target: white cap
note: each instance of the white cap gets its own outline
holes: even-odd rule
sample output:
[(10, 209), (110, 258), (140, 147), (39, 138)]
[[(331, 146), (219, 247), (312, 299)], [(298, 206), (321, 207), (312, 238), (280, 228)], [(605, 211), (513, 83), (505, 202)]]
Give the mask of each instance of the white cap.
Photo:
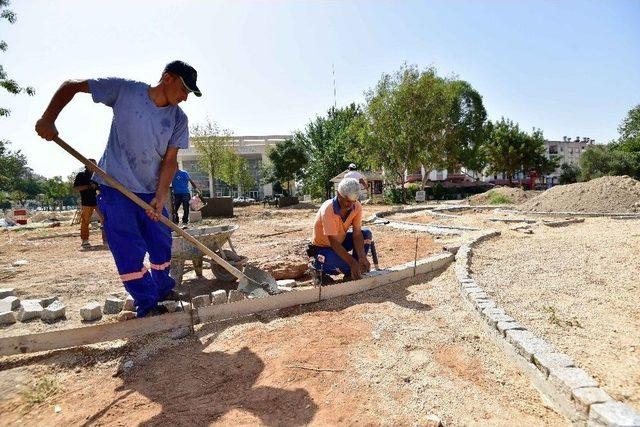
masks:
[(350, 163), (348, 166), (348, 169), (353, 170), (357, 169), (356, 165), (354, 163)]
[(361, 187), (359, 181), (353, 178), (344, 178), (338, 185), (338, 193), (351, 201), (355, 201), (358, 200), (359, 195)]

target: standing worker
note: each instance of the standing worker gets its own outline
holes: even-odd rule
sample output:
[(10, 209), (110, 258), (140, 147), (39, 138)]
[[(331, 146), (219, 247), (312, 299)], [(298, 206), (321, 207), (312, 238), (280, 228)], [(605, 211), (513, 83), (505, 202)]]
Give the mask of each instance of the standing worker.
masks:
[(348, 171), (345, 175), (343, 179), (346, 178), (352, 178), (357, 180), (360, 184), (362, 189), (366, 189), (367, 187), (367, 182), (363, 175), (358, 171), (356, 166), (353, 162), (348, 165)]
[(191, 198), (189, 187), (190, 182), (195, 192), (197, 190), (197, 186), (186, 171), (179, 169), (177, 170), (172, 181), (173, 194), (174, 198), (173, 205), (173, 222), (177, 224), (179, 222), (178, 211), (179, 207), (182, 206), (183, 212), (182, 222), (185, 227), (188, 223), (189, 217), (189, 202)]
[[(80, 236), (82, 241), (81, 245), (84, 249), (90, 247), (89, 236), (89, 229), (90, 221), (94, 211), (96, 212), (99, 218), (102, 228), (104, 220), (102, 215), (97, 207), (96, 191), (98, 187), (97, 183), (91, 179), (93, 173), (85, 166), (85, 170), (78, 173), (75, 178), (74, 183), (74, 190), (80, 192), (81, 202), (81, 225)], [(102, 230), (102, 243), (106, 244), (104, 230)], [(92, 163), (96, 164), (95, 159), (89, 159)]]
[[(188, 147), (188, 118), (178, 104), (187, 99), (190, 92), (202, 96), (196, 84), (197, 72), (193, 67), (181, 61), (173, 61), (164, 68), (159, 82), (153, 87), (145, 83), (118, 78), (107, 78), (65, 81), (56, 92), (35, 127), (38, 134), (48, 141), (59, 135), (54, 123), (62, 110), (77, 93), (90, 93), (94, 102), (105, 104), (114, 111), (108, 142), (99, 164), (102, 169), (151, 206), (146, 212), (114, 188), (110, 187), (99, 177), (95, 178), (99, 185), (98, 205), (104, 217), (104, 228), (118, 271), (126, 289), (133, 296), (138, 318), (167, 311), (158, 302), (179, 297), (174, 290), (175, 282), (169, 275), (172, 237), (170, 228), (158, 221), (161, 215), (167, 216), (164, 206), (168, 196), (169, 186), (177, 169), (177, 152)], [(143, 263), (145, 253), (149, 253), (150, 273)]]

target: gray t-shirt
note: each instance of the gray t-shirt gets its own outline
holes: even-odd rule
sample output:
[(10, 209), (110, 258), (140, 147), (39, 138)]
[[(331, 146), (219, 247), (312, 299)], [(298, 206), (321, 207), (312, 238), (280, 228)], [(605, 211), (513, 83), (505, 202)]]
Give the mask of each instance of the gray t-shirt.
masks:
[[(128, 189), (136, 193), (155, 193), (157, 188), (161, 163), (168, 147), (188, 148), (188, 118), (179, 106), (157, 107), (148, 95), (149, 84), (117, 78), (88, 79), (89, 88), (94, 102), (105, 104), (113, 109), (113, 118), (107, 145), (98, 165)], [(101, 184), (107, 184), (96, 174), (93, 179)]]

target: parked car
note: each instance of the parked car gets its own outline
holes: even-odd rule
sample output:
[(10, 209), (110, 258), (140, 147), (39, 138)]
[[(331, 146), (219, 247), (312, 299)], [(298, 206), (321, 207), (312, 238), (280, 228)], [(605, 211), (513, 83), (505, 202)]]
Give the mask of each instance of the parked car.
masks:
[(233, 199), (233, 203), (252, 203), (256, 201), (255, 199), (247, 196), (240, 196), (238, 197)]

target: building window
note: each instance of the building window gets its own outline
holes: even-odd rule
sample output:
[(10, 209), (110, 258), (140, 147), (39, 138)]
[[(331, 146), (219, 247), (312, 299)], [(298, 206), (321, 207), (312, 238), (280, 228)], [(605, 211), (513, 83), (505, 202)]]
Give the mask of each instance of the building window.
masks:
[(558, 154), (558, 150), (557, 145), (550, 145), (549, 148), (549, 154)]

